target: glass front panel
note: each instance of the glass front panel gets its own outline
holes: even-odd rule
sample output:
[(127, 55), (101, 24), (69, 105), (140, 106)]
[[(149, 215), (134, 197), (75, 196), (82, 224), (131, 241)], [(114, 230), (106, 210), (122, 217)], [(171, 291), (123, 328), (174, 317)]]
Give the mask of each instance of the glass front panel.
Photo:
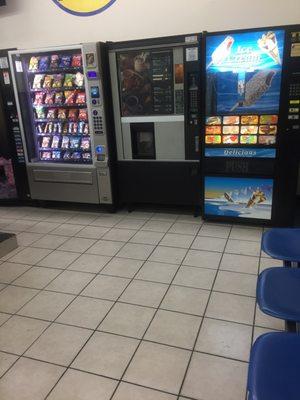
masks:
[(206, 44), (206, 66), (207, 76), (206, 99), (206, 122), (205, 143), (207, 147), (225, 146), (256, 147), (275, 146), (276, 142), (280, 96), (284, 39), (284, 30), (261, 31), (208, 36)]
[(182, 85), (183, 67), (182, 63), (175, 66), (176, 72), (176, 82), (174, 79), (173, 50), (150, 51), (148, 50), (140, 50), (121, 53), (117, 55), (118, 70), (120, 90), (121, 116), (154, 115), (163, 115), (174, 114), (174, 83)]
[(205, 178), (205, 214), (210, 215), (232, 217), (262, 219), (270, 220), (272, 211), (273, 189), (273, 179), (251, 178), (214, 177), (209, 176)]
[(13, 55), (13, 61), (24, 128), (25, 132), (29, 162), (75, 163), (92, 163), (91, 146), (83, 67), (81, 49), (59, 51), (43, 52), (32, 54)]

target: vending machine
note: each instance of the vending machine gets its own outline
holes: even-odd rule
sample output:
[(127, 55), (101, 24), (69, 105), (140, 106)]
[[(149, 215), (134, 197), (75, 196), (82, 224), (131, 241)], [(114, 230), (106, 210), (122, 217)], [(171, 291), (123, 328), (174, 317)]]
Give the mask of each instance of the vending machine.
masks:
[(190, 205), (197, 205), (200, 201), (200, 189), (198, 183), (200, 179), (199, 159), (201, 150), (200, 135), (200, 110), (201, 106), (200, 85), (200, 34), (187, 35), (122, 42), (109, 44), (109, 57), (117, 151), (118, 186), (120, 202), (129, 204), (136, 203), (152, 203)]
[(299, 149), (300, 72), (300, 44), (299, 35), (300, 27), (291, 26), (253, 29), (249, 30), (211, 33), (206, 33), (204, 55), (206, 62), (204, 74), (205, 78), (205, 119), (203, 123), (203, 212), (206, 219), (287, 225), (292, 223), (298, 172), (296, 159)]
[(100, 204), (113, 204), (112, 173), (113, 131), (109, 123), (109, 95), (106, 83), (109, 79), (106, 75), (106, 46), (101, 43), (86, 43), (88, 44), (31, 50), (18, 50), (9, 52), (18, 111), (21, 118), (21, 130), (25, 146), (25, 157), (32, 199)]
[(8, 56), (8, 50), (0, 50), (0, 204), (24, 201), (30, 198), (26, 169), (23, 143), (20, 130), (20, 125), (16, 105)]

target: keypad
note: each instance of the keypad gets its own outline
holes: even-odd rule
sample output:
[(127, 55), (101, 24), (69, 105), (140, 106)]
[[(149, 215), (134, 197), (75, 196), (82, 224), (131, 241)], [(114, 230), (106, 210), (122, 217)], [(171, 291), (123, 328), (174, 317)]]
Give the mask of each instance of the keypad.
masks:
[(101, 116), (97, 115), (95, 116), (94, 114), (93, 118), (93, 122), (95, 134), (103, 134), (103, 120)]
[(289, 96), (291, 97), (300, 96), (300, 83), (292, 83), (291, 85), (290, 83), (289, 90)]

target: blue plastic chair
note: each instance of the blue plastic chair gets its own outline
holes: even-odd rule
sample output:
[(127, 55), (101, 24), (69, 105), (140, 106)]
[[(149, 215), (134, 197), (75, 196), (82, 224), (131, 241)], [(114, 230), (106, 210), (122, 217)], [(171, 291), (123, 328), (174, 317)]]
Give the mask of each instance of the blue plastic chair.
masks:
[(282, 260), (285, 266), (292, 267), (292, 263), (296, 263), (299, 268), (300, 266), (300, 228), (273, 228), (264, 233), (262, 237), (262, 250), (271, 257), (277, 259)]
[(300, 269), (296, 268), (279, 268), (277, 267), (264, 270), (259, 276), (257, 284), (257, 302), (259, 307), (262, 312), (273, 317), (281, 319), (286, 321), (286, 330), (290, 331), (294, 331), (299, 328), (300, 316)]
[(299, 376), (300, 366), (300, 336), (292, 333), (279, 332), (277, 333), (268, 333), (263, 335), (258, 338), (252, 348), (249, 366), (247, 387), (248, 391), (248, 400), (299, 400), (300, 396), (300, 380)]

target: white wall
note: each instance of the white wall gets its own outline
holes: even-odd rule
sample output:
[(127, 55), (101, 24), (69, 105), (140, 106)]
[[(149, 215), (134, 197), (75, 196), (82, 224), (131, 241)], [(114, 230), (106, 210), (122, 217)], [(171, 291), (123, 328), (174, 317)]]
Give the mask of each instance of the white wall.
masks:
[(114, 41), (194, 32), (244, 28), (251, 27), (300, 23), (300, 9), (299, 0), (138, 0), (118, 0), (106, 11), (95, 16), (87, 17), (78, 17), (67, 14), (55, 5), (52, 0), (7, 0), (8, 6), (0, 8), (0, 48), (15, 47), (24, 48), (68, 44), (89, 41)]

